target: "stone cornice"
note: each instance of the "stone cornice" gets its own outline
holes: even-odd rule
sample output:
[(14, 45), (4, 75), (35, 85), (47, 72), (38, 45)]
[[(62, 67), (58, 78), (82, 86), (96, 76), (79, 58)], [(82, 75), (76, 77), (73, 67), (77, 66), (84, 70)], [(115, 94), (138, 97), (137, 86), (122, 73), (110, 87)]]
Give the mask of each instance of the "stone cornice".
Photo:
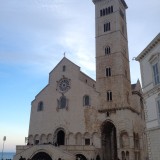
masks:
[(125, 106), (127, 107), (119, 107), (115, 108), (103, 109), (99, 109), (98, 112), (101, 113), (111, 112), (115, 112), (117, 110), (127, 110), (125, 109), (130, 110), (133, 112), (138, 114), (139, 116), (140, 113), (134, 109), (129, 106)]
[[(126, 10), (128, 7), (126, 3), (125, 0), (120, 0), (123, 5), (125, 8)], [(92, 0), (93, 3), (96, 4), (94, 3), (101, 1), (105, 1), (103, 0)], [(112, 1), (110, 0), (105, 0), (108, 1)]]
[(160, 32), (149, 44), (139, 55), (135, 58), (136, 61), (140, 61), (153, 49), (160, 41)]
[(144, 98), (146, 99), (146, 98), (151, 96), (155, 94), (159, 94), (160, 92), (160, 84), (155, 86), (154, 87), (143, 94)]

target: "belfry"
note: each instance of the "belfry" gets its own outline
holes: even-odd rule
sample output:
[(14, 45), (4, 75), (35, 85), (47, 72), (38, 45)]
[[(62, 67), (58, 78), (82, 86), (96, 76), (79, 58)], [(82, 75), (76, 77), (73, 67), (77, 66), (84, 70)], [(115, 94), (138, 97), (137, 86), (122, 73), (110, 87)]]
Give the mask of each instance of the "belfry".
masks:
[(95, 7), (96, 47), (96, 80), (94, 80), (80, 70), (80, 67), (75, 64), (65, 57), (65, 56), (49, 74), (49, 82), (35, 97), (31, 104), (31, 111), (27, 146), (16, 146), (16, 154), (13, 160), (18, 160), (22, 157), (27, 159), (36, 160), (145, 160), (147, 157), (147, 145), (145, 131), (145, 119), (142, 92), (139, 81), (135, 84), (131, 84), (130, 77), (127, 29), (126, 16), (127, 3), (123, 0), (93, 0)]

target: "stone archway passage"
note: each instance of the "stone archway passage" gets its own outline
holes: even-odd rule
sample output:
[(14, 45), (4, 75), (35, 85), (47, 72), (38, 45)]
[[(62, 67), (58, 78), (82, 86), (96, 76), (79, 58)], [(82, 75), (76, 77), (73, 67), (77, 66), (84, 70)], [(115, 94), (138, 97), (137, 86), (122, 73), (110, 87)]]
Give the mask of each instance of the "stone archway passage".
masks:
[(47, 153), (43, 152), (38, 152), (40, 153), (35, 154), (32, 158), (31, 160), (52, 160), (52, 159)]
[(103, 159), (106, 160), (116, 160), (117, 158), (117, 144), (116, 129), (113, 123), (107, 121), (103, 123), (101, 128), (102, 140), (101, 138), (102, 143), (102, 147)]
[(76, 156), (76, 160), (87, 160), (87, 159), (84, 155), (80, 154), (77, 154)]

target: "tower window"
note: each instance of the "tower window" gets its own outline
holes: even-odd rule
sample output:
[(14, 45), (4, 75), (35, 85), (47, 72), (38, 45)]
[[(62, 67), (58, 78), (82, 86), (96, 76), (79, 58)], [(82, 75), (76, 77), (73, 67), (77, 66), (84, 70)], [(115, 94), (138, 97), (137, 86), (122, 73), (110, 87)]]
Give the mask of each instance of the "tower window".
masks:
[(112, 92), (111, 91), (107, 91), (107, 101), (112, 101)]
[(43, 102), (41, 100), (38, 104), (37, 112), (38, 111), (43, 111)]
[(111, 8), (109, 6), (108, 8), (108, 12), (110, 15), (111, 11)]
[(110, 22), (108, 22), (104, 24), (104, 32), (106, 32), (110, 30)]
[(103, 16), (105, 16), (105, 9), (103, 9)]
[(100, 10), (100, 16), (103, 16), (103, 12), (104, 11)]
[(83, 105), (85, 106), (89, 106), (90, 104), (90, 99), (88, 95), (85, 95), (83, 98)]
[(109, 46), (108, 45), (105, 49), (105, 55), (107, 55), (111, 53), (111, 50)]
[(111, 14), (113, 11), (113, 6), (111, 6)]
[(104, 16), (109, 14), (112, 13), (113, 13), (113, 6), (110, 6), (110, 7), (103, 9), (100, 10), (100, 16)]
[(109, 67), (110, 68), (106, 68), (106, 77), (110, 77), (111, 75), (111, 68)]
[(106, 9), (106, 16), (108, 13), (108, 9), (106, 7), (105, 11)]

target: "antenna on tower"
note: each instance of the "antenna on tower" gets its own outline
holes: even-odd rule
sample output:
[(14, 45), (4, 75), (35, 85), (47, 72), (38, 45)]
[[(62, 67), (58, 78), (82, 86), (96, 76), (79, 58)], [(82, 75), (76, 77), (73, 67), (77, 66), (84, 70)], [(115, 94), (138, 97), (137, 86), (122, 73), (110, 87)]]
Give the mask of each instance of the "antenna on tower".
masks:
[(65, 58), (66, 54), (64, 51), (64, 56)]

